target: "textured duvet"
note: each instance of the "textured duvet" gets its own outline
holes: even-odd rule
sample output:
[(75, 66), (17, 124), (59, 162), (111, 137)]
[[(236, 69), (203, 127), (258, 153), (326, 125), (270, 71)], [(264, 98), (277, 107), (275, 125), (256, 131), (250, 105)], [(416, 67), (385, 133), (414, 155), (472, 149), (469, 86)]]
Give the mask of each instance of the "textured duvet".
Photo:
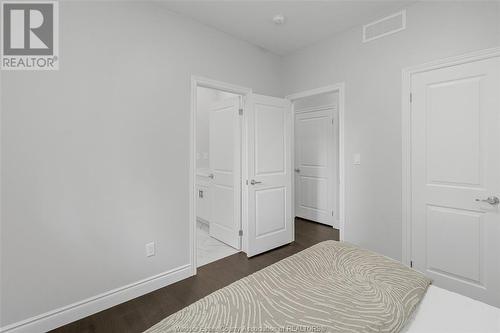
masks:
[(332, 241), (327, 241), (318, 244), (263, 269), (215, 292), (170, 316), (148, 330), (146, 333), (184, 332), (400, 332), (413, 311), (423, 297), (430, 281), (421, 274), (391, 259), (347, 243)]

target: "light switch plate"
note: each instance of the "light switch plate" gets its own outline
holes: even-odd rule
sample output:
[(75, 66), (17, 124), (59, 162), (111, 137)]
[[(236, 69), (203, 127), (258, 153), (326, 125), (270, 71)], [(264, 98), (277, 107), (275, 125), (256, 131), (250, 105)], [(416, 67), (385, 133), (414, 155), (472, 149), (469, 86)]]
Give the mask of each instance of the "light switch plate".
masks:
[(155, 254), (155, 243), (153, 242), (146, 244), (145, 249), (146, 247), (146, 256), (149, 257), (154, 256)]
[(353, 164), (356, 165), (360, 165), (361, 163), (361, 157), (359, 153), (357, 153), (353, 155)]

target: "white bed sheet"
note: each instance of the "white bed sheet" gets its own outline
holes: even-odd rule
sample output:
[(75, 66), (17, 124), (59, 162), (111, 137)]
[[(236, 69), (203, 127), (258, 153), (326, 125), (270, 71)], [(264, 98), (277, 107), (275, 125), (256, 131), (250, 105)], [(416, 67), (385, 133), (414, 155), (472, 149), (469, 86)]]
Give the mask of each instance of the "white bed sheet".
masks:
[(428, 289), (426, 294), (410, 320), (401, 333), (500, 333), (500, 309), (489, 305), (444, 289), (431, 285)]

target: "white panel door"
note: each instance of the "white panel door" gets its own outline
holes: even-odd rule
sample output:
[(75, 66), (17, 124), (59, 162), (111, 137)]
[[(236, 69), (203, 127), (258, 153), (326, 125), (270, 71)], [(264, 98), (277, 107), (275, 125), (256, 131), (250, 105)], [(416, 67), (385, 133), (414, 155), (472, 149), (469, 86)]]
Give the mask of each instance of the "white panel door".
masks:
[(335, 217), (336, 204), (336, 190), (338, 183), (335, 170), (336, 154), (335, 136), (337, 123), (335, 116), (335, 110), (331, 109), (300, 113), (295, 114), (295, 215), (299, 217), (333, 226), (338, 228)]
[(253, 94), (250, 99), (247, 114), (248, 161), (247, 207), (248, 211), (248, 244), (247, 255), (252, 256), (289, 243), (293, 241), (292, 192), (291, 194), (292, 168), (291, 153), (292, 123), (291, 106), (289, 100)]
[(496, 306), (500, 306), (500, 215), (497, 197), (500, 197), (500, 61), (498, 57), (415, 74), (412, 79), (413, 104), (411, 109), (412, 131), (412, 259), (414, 267), (432, 278), (435, 285), (457, 292)]
[(214, 104), (210, 109), (209, 124), (209, 163), (211, 171), (210, 194), (211, 217), (209, 223), (209, 235), (235, 248), (240, 249), (240, 239), (239, 232), (241, 224), (241, 184), (240, 180), (241, 168), (241, 127), (239, 113), (240, 97), (233, 97)]

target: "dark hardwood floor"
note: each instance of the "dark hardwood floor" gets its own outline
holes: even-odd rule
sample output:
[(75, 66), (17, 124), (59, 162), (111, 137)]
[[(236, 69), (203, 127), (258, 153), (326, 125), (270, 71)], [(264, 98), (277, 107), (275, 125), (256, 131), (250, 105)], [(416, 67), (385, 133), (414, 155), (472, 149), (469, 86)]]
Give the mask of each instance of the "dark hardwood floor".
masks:
[(186, 279), (90, 316), (52, 331), (58, 333), (115, 333), (142, 332), (171, 314), (215, 291), (233, 282), (317, 243), (328, 239), (339, 240), (339, 231), (331, 227), (297, 218), (295, 222), (295, 242), (248, 259), (245, 254), (239, 253), (198, 268), (197, 275)]

